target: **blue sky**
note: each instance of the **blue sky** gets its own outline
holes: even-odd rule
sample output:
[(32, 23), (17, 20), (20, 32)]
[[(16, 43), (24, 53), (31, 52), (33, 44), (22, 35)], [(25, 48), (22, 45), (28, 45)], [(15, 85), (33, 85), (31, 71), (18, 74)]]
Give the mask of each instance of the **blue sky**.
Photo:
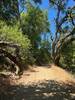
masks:
[[(42, 4), (40, 6), (43, 10), (46, 9), (48, 10), (48, 18), (50, 22), (51, 25), (50, 26), (51, 31), (54, 33), (55, 31), (55, 26), (53, 25), (55, 25), (53, 21), (54, 18), (56, 14), (56, 11), (54, 9), (50, 9), (49, 6), (49, 0), (42, 0)], [(69, 6), (75, 6), (75, 0), (69, 0), (68, 5)]]

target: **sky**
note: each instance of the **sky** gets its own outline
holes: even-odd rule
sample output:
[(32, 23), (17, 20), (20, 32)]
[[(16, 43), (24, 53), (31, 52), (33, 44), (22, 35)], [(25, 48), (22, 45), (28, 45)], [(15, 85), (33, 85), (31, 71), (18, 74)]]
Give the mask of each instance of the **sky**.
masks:
[[(42, 4), (40, 6), (43, 10), (46, 9), (48, 10), (48, 19), (51, 25), (50, 24), (50, 28), (53, 34), (55, 31), (55, 26), (53, 25), (55, 25), (53, 21), (54, 18), (56, 14), (56, 11), (54, 9), (50, 9), (49, 6), (49, 0), (42, 0)], [(68, 4), (69, 8), (71, 6), (75, 6), (75, 0), (69, 0)]]

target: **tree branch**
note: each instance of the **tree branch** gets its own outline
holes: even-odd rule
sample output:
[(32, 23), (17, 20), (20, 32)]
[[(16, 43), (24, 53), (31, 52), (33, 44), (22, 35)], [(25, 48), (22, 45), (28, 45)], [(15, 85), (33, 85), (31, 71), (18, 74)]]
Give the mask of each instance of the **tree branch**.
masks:
[(72, 25), (75, 26), (75, 24), (73, 20), (73, 18), (70, 12), (70, 16), (72, 23)]
[(74, 34), (75, 29), (73, 29), (73, 31), (67, 35), (63, 38), (62, 38), (60, 42), (57, 43), (57, 49), (59, 52), (62, 46), (63, 48), (63, 45), (69, 42), (70, 41), (71, 41), (75, 40), (75, 34), (74, 36), (75, 32)]
[(59, 20), (60, 12), (60, 8), (58, 7), (57, 17), (55, 21), (56, 23), (56, 28), (57, 30), (55, 34), (55, 41), (56, 41), (59, 28)]
[(50, 33), (50, 38), (53, 43), (53, 39), (51, 31)]
[(0, 41), (0, 47), (4, 47), (7, 46), (17, 48), (21, 47), (17, 44), (12, 43), (4, 41)]
[(21, 61), (18, 60), (17, 57), (16, 57), (10, 53), (2, 49), (0, 49), (0, 53), (5, 54), (3, 55), (7, 57), (17, 65), (16, 68), (16, 73), (17, 75), (20, 71), (20, 68), (23, 67)]
[(75, 28), (73, 28), (72, 32), (71, 32), (63, 38), (62, 37), (61, 42), (68, 38), (70, 36), (74, 35), (75, 33)]

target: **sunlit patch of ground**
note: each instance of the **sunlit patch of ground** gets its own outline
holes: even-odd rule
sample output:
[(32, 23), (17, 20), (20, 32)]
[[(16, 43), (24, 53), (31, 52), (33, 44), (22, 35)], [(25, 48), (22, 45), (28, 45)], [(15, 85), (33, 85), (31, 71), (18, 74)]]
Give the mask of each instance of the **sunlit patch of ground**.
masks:
[(61, 83), (62, 81), (62, 83), (66, 83), (75, 82), (75, 80), (71, 74), (61, 68), (60, 68), (56, 66), (52, 65), (53, 66), (44, 66), (40, 67), (38, 66), (34, 66), (33, 69), (29, 70), (24, 72), (20, 79), (16, 81), (18, 82), (15, 83), (24, 85), (27, 84), (33, 84), (34, 83), (35, 84), (39, 82), (41, 82), (47, 80), (54, 80)]

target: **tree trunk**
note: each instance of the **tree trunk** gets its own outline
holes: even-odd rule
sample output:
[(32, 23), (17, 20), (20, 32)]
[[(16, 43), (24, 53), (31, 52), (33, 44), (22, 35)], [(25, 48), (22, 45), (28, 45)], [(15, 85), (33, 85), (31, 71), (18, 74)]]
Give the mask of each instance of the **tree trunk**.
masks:
[(52, 56), (52, 61), (55, 65), (59, 66), (60, 64), (59, 59), (60, 61), (60, 53), (53, 53)]
[(56, 57), (54, 60), (54, 64), (58, 66), (60, 65), (59, 59), (60, 61), (60, 56)]
[(0, 49), (0, 53), (2, 53), (12, 61), (16, 64), (16, 68), (15, 66), (16, 70), (16, 74), (17, 74), (21, 73), (19, 72), (23, 70), (22, 69), (23, 65), (19, 59), (8, 52), (2, 49)]

